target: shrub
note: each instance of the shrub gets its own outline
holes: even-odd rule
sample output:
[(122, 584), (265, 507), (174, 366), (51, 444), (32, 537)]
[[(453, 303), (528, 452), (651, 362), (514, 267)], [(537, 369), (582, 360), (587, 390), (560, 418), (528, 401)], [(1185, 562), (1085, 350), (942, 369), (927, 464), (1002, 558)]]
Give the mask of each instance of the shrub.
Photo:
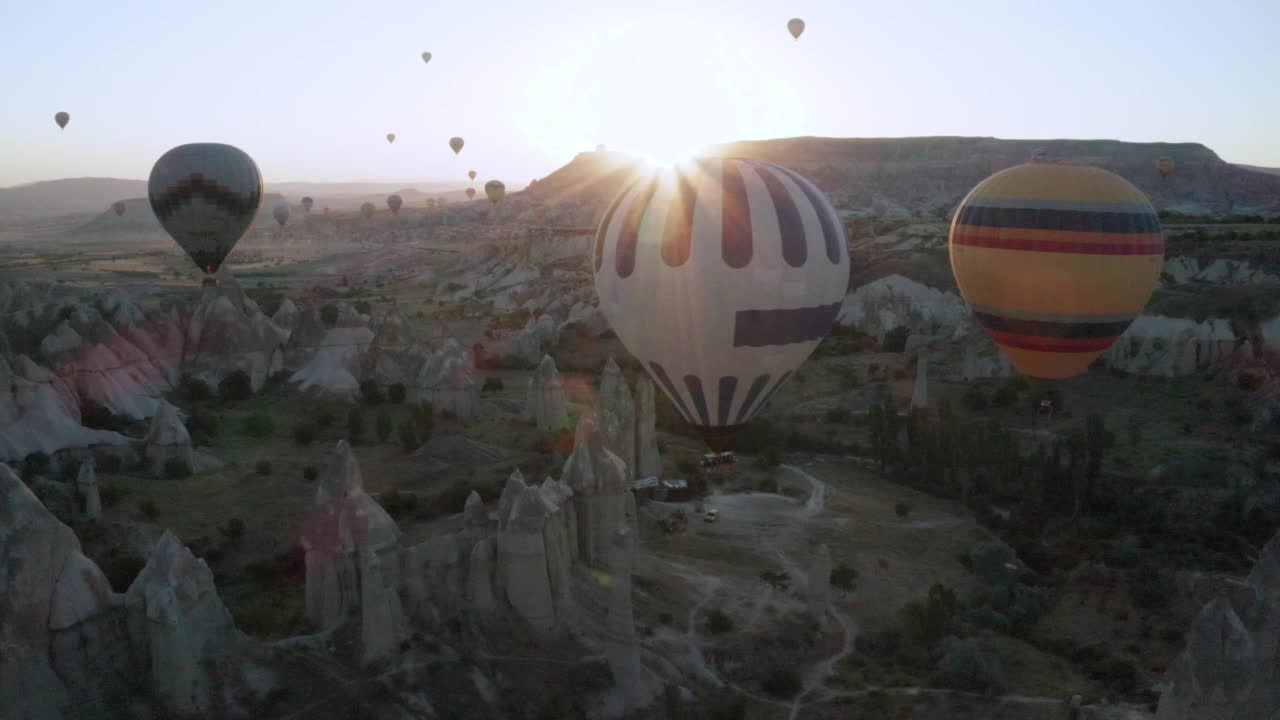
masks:
[(761, 580), (776, 590), (783, 591), (787, 590), (789, 585), (789, 577), (787, 573), (778, 571), (764, 570), (760, 575)]
[(223, 526), (219, 527), (219, 532), (227, 542), (234, 545), (238, 545), (242, 542), (246, 527), (245, 522), (239, 518), (232, 518)]
[(848, 408), (840, 407), (836, 407), (828, 410), (825, 414), (825, 419), (827, 423), (840, 424), (848, 423), (852, 417), (852, 413)]
[(912, 511), (912, 505), (905, 501), (897, 501), (894, 507), (896, 515), (900, 518), (904, 518)]
[(384, 398), (381, 388), (374, 380), (365, 380), (360, 383), (360, 393), (363, 400), (366, 404), (375, 405), (383, 402)]
[(145, 499), (140, 501), (138, 506), (143, 515), (149, 520), (155, 520), (159, 514), (159, 509), (153, 500), (149, 499)]
[(908, 602), (902, 611), (903, 627), (908, 639), (919, 645), (928, 646), (945, 636), (949, 629), (957, 606), (957, 600), (954, 592), (945, 586), (935, 582), (925, 600)]
[(332, 410), (327, 408), (323, 408), (316, 411), (315, 415), (316, 423), (319, 428), (327, 428), (332, 426), (336, 418)]
[(352, 444), (357, 444), (362, 440), (366, 430), (362, 411), (357, 407), (352, 407), (348, 414), (347, 425), (348, 437)]
[(744, 720), (746, 716), (747, 702), (745, 698), (741, 696), (737, 696), (720, 702), (712, 707), (709, 716), (709, 720)]
[(327, 304), (320, 309), (320, 317), (322, 321), (327, 328), (331, 328), (336, 324), (339, 314), (338, 308), (332, 304)]
[(898, 380), (904, 380), (908, 378), (909, 374), (907, 370), (903, 368), (893, 368), (892, 375), (893, 379)]
[(370, 303), (364, 300), (354, 302), (353, 307), (359, 313), (365, 315), (371, 314), (372, 309)]
[(171, 457), (166, 460), (163, 466), (163, 476), (167, 479), (173, 480), (185, 478), (191, 476), (192, 472), (192, 468), (183, 458), (177, 457)]
[(803, 688), (802, 681), (798, 673), (788, 668), (778, 668), (766, 677), (762, 683), (762, 688), (766, 693), (782, 699), (790, 699), (796, 696)]
[(490, 377), (485, 379), (481, 389), (484, 392), (502, 391), (504, 388), (504, 384), (502, 378)]
[(269, 476), (272, 472), (272, 465), (270, 461), (263, 459), (265, 460), (260, 460), (255, 463), (255, 471), (258, 475), (265, 476)]
[(718, 635), (730, 632), (734, 629), (734, 624), (731, 618), (719, 608), (708, 611), (706, 628), (708, 632)]
[(404, 452), (408, 453), (417, 449), (421, 444), (418, 437), (416, 426), (412, 418), (406, 418), (397, 426), (397, 430), (399, 441)]
[(418, 503), (418, 496), (412, 493), (403, 492), (397, 489), (390, 489), (379, 496), (379, 504), (391, 515), (393, 519), (400, 520), (417, 509)]
[(275, 425), (272, 417), (263, 411), (256, 411), (245, 420), (244, 427), (245, 434), (252, 438), (259, 439), (265, 438), (273, 434), (275, 430)]
[(831, 571), (829, 578), (831, 586), (843, 590), (850, 591), (854, 589), (854, 584), (858, 575), (856, 569), (849, 566), (843, 562), (834, 567)]
[(779, 449), (776, 446), (770, 445), (761, 450), (757, 459), (757, 462), (760, 467), (766, 469), (772, 469), (778, 467), (781, 461)]
[(1008, 545), (998, 541), (993, 542), (980, 542), (970, 549), (969, 556), (974, 573), (987, 585), (998, 585), (1007, 584), (1012, 577), (1007, 565), (1017, 558), (1014, 552)]
[(992, 695), (1001, 693), (1006, 685), (998, 658), (984, 650), (975, 639), (951, 639), (946, 644), (944, 655), (933, 678), (935, 686)]
[(218, 397), (225, 403), (242, 402), (252, 397), (252, 384), (249, 375), (243, 370), (234, 370), (223, 377), (218, 386)]
[(97, 468), (100, 472), (113, 474), (120, 472), (124, 464), (123, 458), (119, 455), (111, 453), (103, 455), (97, 463)]
[(381, 413), (376, 417), (375, 424), (375, 431), (377, 436), (381, 442), (386, 442), (389, 438), (393, 429), (393, 424), (390, 416), (385, 413)]
[(1258, 389), (1261, 385), (1261, 378), (1256, 374), (1248, 372), (1241, 372), (1237, 379), (1237, 385), (1240, 390), (1247, 392), (1252, 392)]
[(318, 477), (318, 469), (314, 466), (307, 465), (303, 468), (302, 473), (304, 480), (308, 482), (314, 482)]
[(308, 446), (312, 444), (316, 437), (317, 431), (315, 426), (309, 423), (299, 423), (292, 428), (292, 435), (295, 443), (300, 446)]
[(684, 703), (680, 688), (676, 683), (670, 682), (665, 684), (663, 692), (663, 704), (665, 717), (668, 720), (681, 720), (685, 714)]
[(987, 399), (981, 388), (975, 385), (971, 385), (963, 396), (962, 401), (969, 410), (977, 412), (986, 409), (988, 405)]
[(197, 407), (192, 409), (185, 424), (194, 444), (207, 444), (212, 438), (217, 436), (221, 421), (220, 415), (203, 407)]
[(208, 383), (189, 374), (183, 374), (180, 378), (177, 389), (178, 389), (180, 397), (191, 403), (198, 403), (208, 400), (212, 395), (212, 391)]
[(406, 397), (406, 387), (403, 383), (397, 382), (389, 386), (388, 391), (388, 398), (391, 403), (396, 404), (402, 403)]
[(99, 482), (99, 491), (100, 499), (104, 508), (114, 507), (119, 500), (131, 494), (131, 490), (112, 483), (103, 483)]
[(780, 488), (779, 484), (776, 478), (772, 477), (768, 477), (759, 481), (757, 485), (757, 491), (765, 493), (778, 493)]
[(906, 341), (909, 335), (909, 329), (904, 326), (898, 326), (885, 334), (882, 346), (883, 352), (888, 352), (899, 353), (904, 352)]
[(1006, 384), (995, 391), (991, 397), (991, 404), (998, 407), (1007, 407), (1015, 403), (1018, 398), (1017, 392)]
[(50, 459), (48, 455), (40, 450), (29, 454), (24, 458), (21, 476), (23, 480), (28, 482), (37, 475), (43, 474), (48, 470), (50, 463)]

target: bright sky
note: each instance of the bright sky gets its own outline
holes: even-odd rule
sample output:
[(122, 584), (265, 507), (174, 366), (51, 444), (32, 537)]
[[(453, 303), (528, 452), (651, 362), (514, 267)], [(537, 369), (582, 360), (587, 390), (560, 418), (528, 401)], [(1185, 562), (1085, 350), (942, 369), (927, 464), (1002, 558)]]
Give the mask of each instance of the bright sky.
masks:
[[(155, 159), (173, 145), (199, 141), (229, 142), (249, 152), (270, 181), (464, 179), (468, 169), (523, 185), (599, 143), (664, 161), (713, 142), (807, 135), (850, 137), (946, 135), (1202, 142), (1230, 161), (1280, 167), (1279, 1), (1121, 0), (1048, 2), (801, 0), (480, 0), (249, 2), (8, 0), (0, 7), (0, 186), (64, 177), (99, 176), (146, 178)], [(784, 27), (791, 16), (803, 17), (808, 29), (794, 42)], [(446, 145), (454, 134), (468, 142), (459, 158)], [(72, 114), (65, 132), (52, 119), (59, 109)]]

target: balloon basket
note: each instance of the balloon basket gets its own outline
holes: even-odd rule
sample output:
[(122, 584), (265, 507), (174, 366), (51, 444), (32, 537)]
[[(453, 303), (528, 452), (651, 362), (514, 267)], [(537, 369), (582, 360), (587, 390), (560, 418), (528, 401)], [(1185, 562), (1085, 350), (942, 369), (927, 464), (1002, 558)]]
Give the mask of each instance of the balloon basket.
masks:
[(217, 287), (219, 283), (217, 278), (213, 276), (205, 276), (202, 281), (202, 287)]
[(716, 453), (731, 451), (734, 446), (734, 432), (737, 426), (696, 426), (705, 443)]

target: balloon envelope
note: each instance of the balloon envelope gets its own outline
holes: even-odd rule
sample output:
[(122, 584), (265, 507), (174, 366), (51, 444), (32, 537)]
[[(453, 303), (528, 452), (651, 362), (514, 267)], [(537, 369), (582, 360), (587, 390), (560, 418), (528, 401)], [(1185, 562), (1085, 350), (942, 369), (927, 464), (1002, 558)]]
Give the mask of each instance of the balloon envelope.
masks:
[(1044, 162), (1020, 165), (997, 173), (978, 184), (959, 205), (950, 230), (950, 261), (959, 289), (982, 327), (1024, 375), (1042, 378), (1066, 378), (1080, 373), (1122, 334), (1147, 302), (1163, 266), (1164, 244), (1157, 213), (1143, 193), (1121, 177), (1100, 168), (1068, 163)]
[(388, 133), (386, 136), (386, 141), (387, 139), (388, 143), (392, 143), (395, 141), (396, 135), (393, 133)]
[(122, 216), (126, 209), (126, 205), (124, 201), (117, 201), (113, 203), (111, 207), (117, 216)]
[(474, 180), (477, 174), (476, 171), (472, 170), (468, 172), (468, 176), (470, 180)]
[(843, 224), (824, 194), (799, 174), (776, 164), (750, 160), (712, 159), (637, 180), (617, 196), (601, 221), (593, 248), (594, 278), (600, 308), (625, 346), (641, 363), (681, 413), (718, 450), (728, 449), (734, 427), (751, 420), (814, 350), (832, 328), (847, 289), (850, 263)]
[(55, 121), (60, 128), (65, 128), (69, 121), (69, 114), (65, 112), (60, 112), (55, 113)]
[(366, 202), (362, 204), (360, 210), (361, 214), (367, 219), (372, 217), (375, 211), (375, 206), (370, 202)]
[(798, 39), (805, 29), (805, 24), (803, 20), (798, 18), (794, 18), (788, 21), (787, 26), (788, 30), (793, 37), (794, 38)]
[(464, 140), (460, 137), (454, 137), (449, 140), (449, 145), (457, 155), (460, 152), (464, 145)]
[(421, 56), (424, 63), (429, 63), (432, 58), (432, 54), (429, 52), (422, 52)]
[(314, 205), (314, 200), (311, 196), (306, 196), (301, 199), (301, 204), (305, 211), (309, 213)]
[(470, 187), (465, 190), (468, 199), (473, 199), (476, 193), (475, 188)]
[(505, 186), (501, 181), (495, 180), (491, 180), (486, 183), (484, 187), (486, 195), (491, 202), (495, 204), (505, 196)]
[(175, 147), (159, 158), (153, 167), (148, 182), (148, 198), (154, 213), (161, 224), (204, 273), (211, 275), (216, 272), (226, 257), (253, 221), (262, 201), (262, 180), (258, 167), (246, 153), (230, 145), (214, 143), (197, 143)]
[(1170, 157), (1160, 157), (1155, 162), (1156, 169), (1162, 177), (1167, 177), (1175, 170), (1175, 163)]
[(285, 225), (290, 215), (290, 209), (288, 205), (284, 203), (279, 203), (274, 206), (272, 212), (273, 217), (282, 228)]
[(387, 197), (386, 202), (391, 211), (396, 214), (402, 205), (402, 198), (397, 194), (392, 194)]

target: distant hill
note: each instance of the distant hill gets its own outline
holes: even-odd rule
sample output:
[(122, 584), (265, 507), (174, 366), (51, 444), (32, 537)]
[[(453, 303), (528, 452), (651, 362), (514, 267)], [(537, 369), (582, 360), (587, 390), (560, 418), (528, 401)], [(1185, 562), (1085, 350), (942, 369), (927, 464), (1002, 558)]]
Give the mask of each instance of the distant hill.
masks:
[(1235, 163), (1235, 165), (1238, 167), (1253, 171), (1274, 175), (1280, 175), (1280, 168), (1272, 168)]
[(38, 219), (105, 210), (115, 201), (127, 198), (146, 197), (146, 181), (109, 178), (76, 178), (41, 182), (5, 188), (0, 188), (0, 219), (11, 222), (27, 222)]

